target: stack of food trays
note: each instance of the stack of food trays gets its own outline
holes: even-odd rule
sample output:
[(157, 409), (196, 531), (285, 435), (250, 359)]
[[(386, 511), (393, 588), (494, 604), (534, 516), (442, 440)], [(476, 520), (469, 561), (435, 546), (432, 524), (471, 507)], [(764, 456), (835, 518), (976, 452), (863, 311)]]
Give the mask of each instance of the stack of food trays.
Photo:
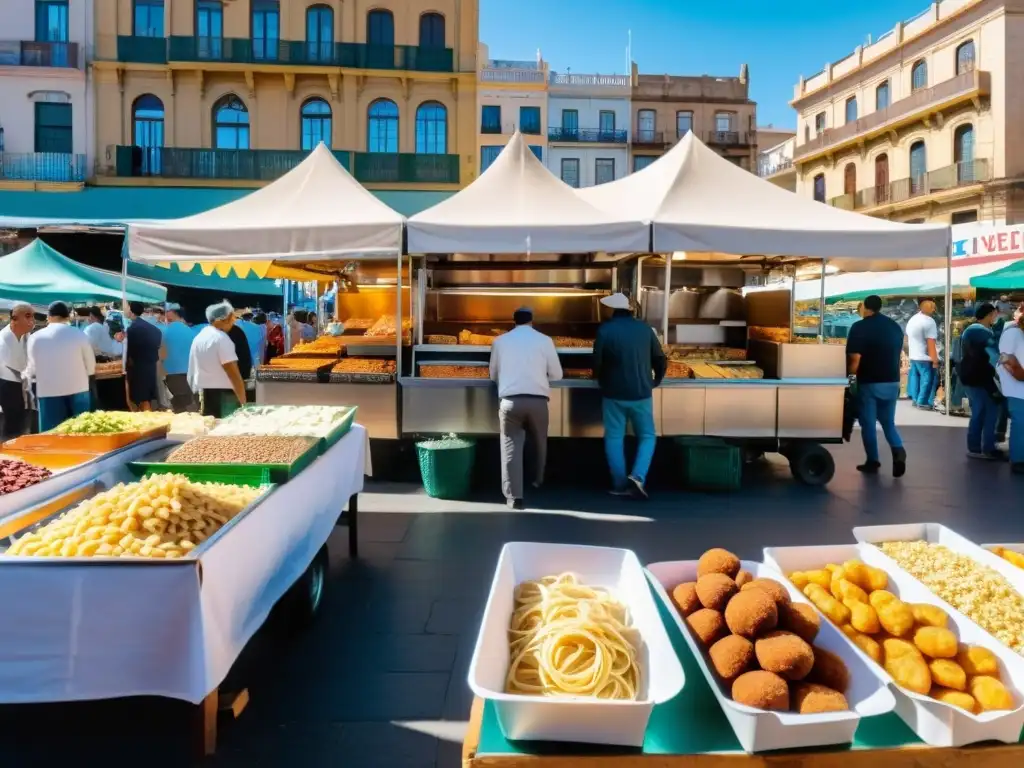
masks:
[[(683, 670), (660, 617), (640, 563), (632, 552), (620, 549), (536, 543), (508, 543), (501, 552), (469, 670), (469, 686), (477, 696), (493, 702), (502, 733), (508, 740), (542, 740), (635, 746), (641, 746), (654, 705), (671, 700), (684, 686)], [(598, 623), (610, 631), (593, 633), (590, 637), (616, 635), (622, 639), (603, 651), (614, 655), (619, 674), (593, 676), (606, 699), (597, 697), (598, 691), (582, 685), (572, 692), (542, 686), (537, 671), (539, 664), (556, 664), (557, 649), (547, 657), (542, 652), (545, 638), (572, 646), (581, 642), (581, 634), (540, 621), (542, 592), (536, 583), (543, 580), (546, 589), (570, 599), (557, 613), (577, 629)], [(593, 664), (595, 647), (579, 648)], [(581, 625), (579, 615), (590, 616)]]
[(346, 358), (335, 363), (329, 370), (328, 379), (330, 383), (374, 383), (381, 384), (395, 382), (397, 368), (394, 360), (365, 359), (357, 358)]
[(296, 356), (286, 355), (274, 358), (266, 365), (258, 366), (256, 374), (257, 381), (271, 382), (300, 382), (313, 383), (322, 381), (326, 373), (337, 360), (337, 356), (326, 355), (322, 354), (315, 356), (300, 353)]

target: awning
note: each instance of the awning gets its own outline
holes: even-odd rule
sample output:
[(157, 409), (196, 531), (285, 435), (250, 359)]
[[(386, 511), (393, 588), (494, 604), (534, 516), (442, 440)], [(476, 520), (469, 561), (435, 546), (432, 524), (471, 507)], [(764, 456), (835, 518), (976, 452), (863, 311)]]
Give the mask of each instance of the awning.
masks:
[(255, 276), (239, 277), (233, 273), (225, 277), (205, 275), (198, 265), (187, 271), (180, 269), (178, 264), (171, 264), (168, 268), (128, 261), (127, 266), (128, 275), (153, 281), (165, 286), (170, 286), (244, 294), (281, 296), (282, 289), (274, 283), (273, 279), (261, 279)]
[[(930, 268), (928, 269), (881, 272), (860, 272), (826, 276), (825, 283), (827, 301), (845, 301), (862, 300), (871, 294), (885, 297), (898, 296), (940, 296), (945, 293), (947, 278), (947, 268)], [(987, 275), (1004, 267), (1006, 262), (954, 266), (949, 274), (954, 293), (968, 291), (975, 287), (975, 280), (985, 280)], [(797, 281), (795, 301), (820, 301), (820, 280)]]
[(1024, 289), (1024, 260), (1017, 260), (1001, 268), (984, 275), (971, 278), (970, 283), (972, 287), (991, 290), (1006, 290), (1011, 291)]

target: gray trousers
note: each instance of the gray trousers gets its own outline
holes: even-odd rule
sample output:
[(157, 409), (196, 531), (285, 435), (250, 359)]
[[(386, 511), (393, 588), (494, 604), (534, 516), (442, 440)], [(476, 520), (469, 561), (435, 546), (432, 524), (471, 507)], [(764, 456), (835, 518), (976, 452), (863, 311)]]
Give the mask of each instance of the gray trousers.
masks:
[(528, 396), (514, 396), (501, 399), (499, 407), (499, 416), (502, 465), (502, 492), (507, 499), (522, 499), (524, 494), (523, 463), (526, 436), (529, 435), (536, 462), (533, 481), (538, 484), (543, 482), (545, 469), (548, 426), (548, 400), (542, 397)]
[(166, 386), (171, 395), (171, 407), (175, 413), (199, 411), (197, 400), (188, 383), (186, 374), (167, 374), (166, 379)]

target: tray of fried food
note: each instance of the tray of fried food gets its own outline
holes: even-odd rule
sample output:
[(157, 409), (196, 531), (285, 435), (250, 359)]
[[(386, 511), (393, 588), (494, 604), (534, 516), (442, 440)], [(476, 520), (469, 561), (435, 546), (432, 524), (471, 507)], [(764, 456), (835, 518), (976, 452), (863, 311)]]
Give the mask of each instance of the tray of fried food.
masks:
[(754, 326), (748, 327), (748, 338), (758, 340), (780, 343), (790, 343), (793, 335), (789, 328), (772, 327)]
[(462, 329), (459, 333), (457, 338), (460, 345), (486, 346), (490, 346), (500, 333), (496, 333), (492, 335), (475, 333), (466, 329)]
[(95, 366), (95, 375), (98, 379), (111, 378), (115, 378), (124, 375), (123, 361), (117, 360), (108, 362), (97, 362)]
[(375, 320), (372, 318), (351, 318), (343, 321), (343, 325), (346, 332), (353, 331), (364, 331), (370, 328), (374, 324)]
[(670, 360), (667, 364), (666, 369), (665, 378), (670, 379), (690, 379), (694, 377), (694, 372), (690, 365), (679, 361)]
[(583, 369), (567, 368), (563, 370), (563, 378), (567, 379), (588, 380), (593, 378), (593, 373), (591, 369)]
[(454, 335), (440, 334), (428, 334), (425, 338), (425, 343), (435, 345), (457, 345), (459, 342), (458, 336)]
[(421, 364), (420, 369), (420, 377), (425, 378), (448, 379), (489, 379), (489, 366), (485, 365), (474, 366), (470, 365), (440, 364), (431, 364), (427, 365)]
[[(366, 331), (363, 338), (364, 344), (366, 339), (381, 338), (389, 338), (394, 340), (397, 334), (397, 321), (395, 315), (384, 315), (371, 326)], [(402, 330), (404, 335), (411, 330), (412, 322), (410, 318), (403, 318), (402, 323)]]
[(308, 372), (312, 371), (316, 371), (330, 364), (333, 358), (327, 357), (294, 357), (287, 355), (271, 359), (268, 365), (260, 367), (268, 367), (273, 370), (288, 370)]
[(746, 359), (746, 350), (741, 348), (677, 345), (665, 345), (665, 353), (669, 360), (685, 362), (704, 361), (741, 361)]
[(345, 342), (343, 337), (326, 335), (309, 342), (296, 344), (290, 353), (284, 357), (299, 355), (308, 355), (338, 357), (343, 353), (345, 346)]
[(346, 358), (335, 363), (331, 369), (331, 373), (388, 374), (394, 374), (396, 371), (396, 362), (393, 360), (385, 360), (354, 358)]
[(754, 365), (723, 365), (711, 364), (707, 366), (723, 379), (744, 380), (756, 380), (761, 379), (765, 376), (763, 370)]
[(566, 336), (552, 336), (552, 340), (557, 348), (567, 348), (580, 349), (591, 348), (593, 345), (593, 340)]

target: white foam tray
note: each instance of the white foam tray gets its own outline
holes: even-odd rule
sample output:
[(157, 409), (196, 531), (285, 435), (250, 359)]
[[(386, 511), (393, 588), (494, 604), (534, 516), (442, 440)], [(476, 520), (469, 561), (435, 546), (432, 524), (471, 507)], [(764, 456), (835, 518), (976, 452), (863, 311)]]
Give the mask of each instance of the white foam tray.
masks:
[[(469, 686), (475, 695), (494, 702), (501, 731), (508, 740), (544, 740), (642, 747), (649, 718), (655, 705), (671, 700), (684, 686), (683, 670), (660, 617), (641, 564), (633, 552), (622, 549), (554, 544), (517, 542), (505, 544), (499, 558), (468, 674)], [(585, 697), (541, 697), (505, 693), (505, 681), (509, 663), (508, 629), (513, 611), (513, 591), (519, 583), (565, 572), (574, 572), (585, 585), (608, 588), (627, 607), (634, 626), (638, 629), (642, 643), (638, 660), (640, 668), (640, 689), (637, 701), (601, 700)]]
[[(669, 592), (680, 583), (696, 580), (697, 561), (651, 563), (647, 568), (660, 598), (664, 601), (702, 670), (706, 679), (743, 748), (748, 752), (814, 747), (850, 743), (862, 717), (878, 715), (892, 711), (895, 702), (884, 681), (874, 668), (852, 649), (840, 631), (831, 624), (824, 622), (814, 644), (841, 656), (851, 671), (851, 688), (845, 693), (852, 710), (843, 712), (803, 715), (795, 713), (760, 710), (732, 701), (730, 694), (707, 664), (704, 651), (672, 603)], [(802, 595), (774, 569), (764, 564), (744, 561), (741, 566), (757, 578), (771, 578), (785, 585), (795, 601), (801, 601)]]
[[(1024, 684), (1024, 659), (1000, 643), (900, 568), (877, 548), (863, 543), (856, 545), (778, 548), (765, 548), (765, 560), (784, 573), (824, 568), (825, 564), (840, 564), (854, 558), (885, 571), (890, 579), (888, 589), (905, 602), (933, 605), (942, 609), (950, 618), (950, 628), (962, 643), (982, 646), (992, 651), (1000, 662), (1001, 678), (1013, 691), (1017, 708), (1007, 712), (987, 712), (977, 716), (959, 708), (900, 687), (882, 667), (875, 663), (844, 635), (843, 639), (886, 681), (895, 696), (897, 714), (925, 743), (939, 747), (957, 747), (988, 740), (1017, 743), (1024, 725), (1024, 703), (1019, 692)], [(822, 624), (833, 626), (826, 617), (822, 617)]]

